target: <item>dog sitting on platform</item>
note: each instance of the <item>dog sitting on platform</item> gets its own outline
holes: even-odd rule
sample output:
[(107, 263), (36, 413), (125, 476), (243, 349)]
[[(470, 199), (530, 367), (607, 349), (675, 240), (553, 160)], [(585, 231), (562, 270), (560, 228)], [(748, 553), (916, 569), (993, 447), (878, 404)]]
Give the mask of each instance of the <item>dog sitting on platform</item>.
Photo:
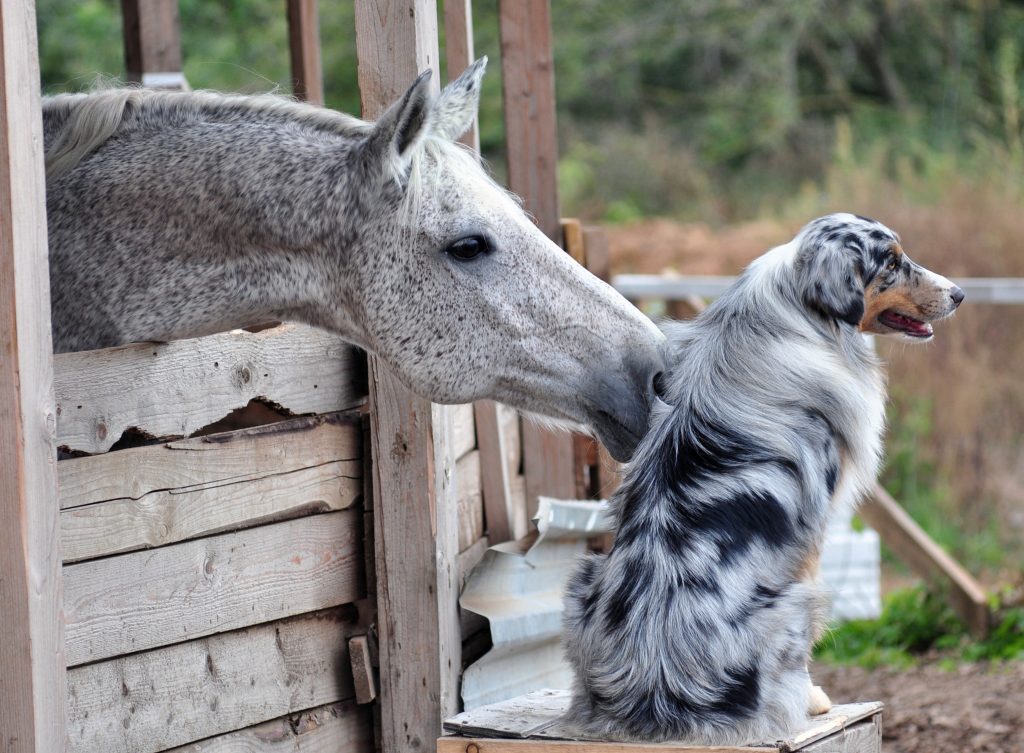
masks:
[(837, 213), (811, 222), (790, 242), (758, 258), (726, 293), (693, 321), (666, 326), (674, 362), (650, 428), (611, 503), (618, 527), (612, 552), (584, 560), (570, 580), (566, 596), (565, 641), (576, 682), (568, 719), (585, 736), (604, 739), (730, 745), (784, 739), (812, 714), (829, 709), (829, 698), (810, 681), (806, 664), (824, 618), (826, 601), (816, 582), (818, 556), (830, 515), (853, 504), (876, 480), (884, 421), (884, 376), (864, 331), (924, 342), (934, 335), (929, 322), (952, 315), (965, 295), (952, 282), (915, 264), (903, 253), (898, 236), (875, 220)]

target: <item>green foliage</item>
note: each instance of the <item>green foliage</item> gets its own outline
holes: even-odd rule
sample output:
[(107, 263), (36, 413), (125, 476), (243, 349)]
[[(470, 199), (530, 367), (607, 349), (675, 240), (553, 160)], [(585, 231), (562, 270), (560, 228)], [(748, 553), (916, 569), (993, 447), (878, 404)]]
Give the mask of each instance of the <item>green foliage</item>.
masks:
[(1024, 610), (1020, 607), (1003, 610), (990, 637), (983, 641), (972, 641), (964, 626), (939, 595), (919, 587), (893, 592), (885, 601), (881, 616), (876, 620), (850, 621), (829, 631), (815, 648), (815, 657), (821, 661), (844, 664), (855, 664), (869, 668), (885, 665), (904, 667), (916, 663), (924, 653), (937, 653), (948, 666), (954, 666), (959, 661), (1003, 661), (1024, 659)]

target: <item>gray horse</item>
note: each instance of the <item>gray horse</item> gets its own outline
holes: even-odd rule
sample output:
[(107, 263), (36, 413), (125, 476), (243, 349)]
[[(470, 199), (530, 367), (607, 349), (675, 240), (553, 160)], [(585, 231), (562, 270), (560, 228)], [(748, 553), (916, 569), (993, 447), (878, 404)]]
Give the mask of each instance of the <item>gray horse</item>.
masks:
[(472, 155), (454, 142), (475, 118), (486, 59), (481, 59), (436, 97), (430, 96), (428, 71), (375, 123), (281, 98), (116, 89), (46, 98), (44, 105), (53, 332), (56, 352), (198, 336), (268, 321), (297, 321), (328, 329), (378, 355), (413, 391), (436, 402), (455, 403), (490, 397), (529, 412), (594, 429), (616, 458), (627, 459), (646, 428), (654, 380), (662, 365), (662, 336), (650, 322), (611, 288), (578, 266), (530, 222), (515, 199), (494, 183)]

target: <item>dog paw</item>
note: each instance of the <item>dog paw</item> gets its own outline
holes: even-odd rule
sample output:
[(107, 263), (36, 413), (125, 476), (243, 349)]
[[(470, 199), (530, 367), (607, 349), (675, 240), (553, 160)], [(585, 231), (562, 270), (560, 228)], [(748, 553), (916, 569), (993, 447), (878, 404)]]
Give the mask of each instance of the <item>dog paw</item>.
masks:
[(832, 703), (828, 696), (820, 686), (812, 686), (809, 693), (808, 702), (808, 711), (809, 715), (814, 716), (826, 713), (832, 709)]

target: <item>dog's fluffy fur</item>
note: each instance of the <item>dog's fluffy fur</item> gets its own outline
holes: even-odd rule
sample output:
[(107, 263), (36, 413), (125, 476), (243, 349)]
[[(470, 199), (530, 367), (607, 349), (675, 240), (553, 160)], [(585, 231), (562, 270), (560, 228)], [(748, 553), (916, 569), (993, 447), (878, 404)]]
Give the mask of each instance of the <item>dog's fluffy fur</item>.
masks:
[(861, 331), (929, 339), (930, 321), (950, 315), (964, 296), (958, 287), (907, 259), (894, 233), (874, 220), (838, 213), (811, 222), (790, 242), (757, 259), (730, 289), (694, 321), (666, 327), (675, 357), (664, 398), (612, 504), (618, 527), (612, 552), (584, 560), (568, 584), (565, 626), (567, 655), (575, 671), (574, 697), (568, 718), (583, 734), (609, 739), (651, 741), (677, 740), (697, 744), (739, 744), (784, 738), (806, 721), (808, 710), (828, 700), (810, 681), (806, 663), (823, 614), (824, 598), (815, 584), (818, 554), (829, 518), (838, 508), (849, 508), (876, 478), (884, 419), (884, 377)]

